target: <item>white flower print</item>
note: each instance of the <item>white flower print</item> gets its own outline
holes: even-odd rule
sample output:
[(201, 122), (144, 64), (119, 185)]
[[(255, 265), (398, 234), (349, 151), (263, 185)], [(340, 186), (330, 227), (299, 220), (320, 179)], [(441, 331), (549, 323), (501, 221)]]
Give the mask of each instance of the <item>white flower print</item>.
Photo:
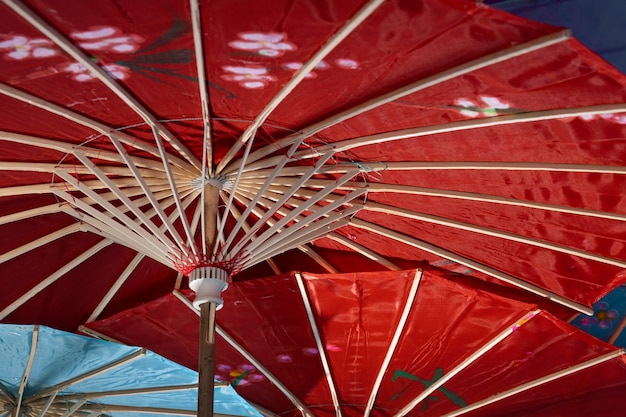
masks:
[(359, 64), (357, 61), (350, 59), (345, 58), (335, 59), (335, 64), (339, 67), (345, 69), (357, 69), (359, 68)]
[[(295, 71), (299, 70), (304, 64), (300, 62), (290, 62), (282, 65), (284, 69)], [(320, 61), (314, 68), (320, 70), (325, 70), (330, 68), (329, 64), (324, 61)], [(310, 71), (304, 78), (315, 78), (317, 75), (317, 73)]]
[(509, 104), (500, 100), (499, 98), (488, 96), (480, 96), (479, 99), (483, 102), (478, 104), (466, 98), (460, 98), (455, 101), (455, 105), (461, 107), (460, 113), (468, 117), (491, 116), (495, 116), (499, 114), (499, 110), (507, 109), (511, 108)]
[[(92, 81), (97, 79), (86, 67), (79, 63), (73, 63), (65, 65), (61, 70), (73, 74), (72, 78), (77, 81), (82, 82)], [(126, 67), (114, 64), (110, 64), (102, 66), (113, 78), (122, 80), (127, 78), (129, 69)]]
[(626, 114), (618, 114), (607, 113), (603, 114), (590, 114), (578, 116), (583, 120), (590, 121), (596, 119), (602, 119), (610, 121), (616, 123), (626, 125)]
[(286, 34), (271, 32), (266, 33), (260, 32), (244, 32), (238, 34), (240, 39), (228, 43), (229, 46), (235, 49), (254, 52), (260, 55), (270, 57), (277, 57), (281, 56), (287, 51), (291, 51), (296, 50), (296, 46), (292, 43), (286, 41)]
[(87, 31), (71, 33), (71, 36), (79, 42), (79, 46), (87, 50), (100, 50), (118, 53), (131, 53), (137, 51), (144, 40), (141, 36), (133, 34), (123, 34), (118, 28), (104, 26), (94, 27)]
[(228, 74), (224, 74), (220, 77), (225, 80), (238, 82), (240, 86), (250, 89), (260, 89), (265, 87), (269, 81), (270, 82), (276, 81), (275, 77), (268, 74), (267, 68), (256, 66), (223, 66), (222, 69)]
[(6, 59), (15, 60), (23, 60), (29, 58), (45, 58), (58, 55), (58, 51), (54, 46), (52, 42), (46, 39), (40, 38), (30, 38), (18, 35), (17, 36), (13, 36), (6, 40), (0, 42), (0, 50), (7, 51), (4, 56)]

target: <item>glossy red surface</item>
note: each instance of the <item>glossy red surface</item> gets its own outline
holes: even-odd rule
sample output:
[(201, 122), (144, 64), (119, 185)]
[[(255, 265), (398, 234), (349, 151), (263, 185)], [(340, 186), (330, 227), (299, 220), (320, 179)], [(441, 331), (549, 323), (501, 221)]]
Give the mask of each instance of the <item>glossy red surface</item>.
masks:
[[(453, 274), (433, 270), (424, 272), (405, 324), (387, 367), (382, 365), (399, 323), (416, 270), (397, 272), (312, 275), (303, 273), (302, 279), (334, 387), (342, 412), (346, 415), (363, 415), (379, 372), (384, 371), (372, 411), (373, 416), (393, 416), (438, 379), (455, 370), (465, 360), (506, 329), (514, 329), (510, 334), (419, 403), (408, 415), (440, 416), (490, 396), (617, 349), (576, 329), (545, 312), (533, 316), (536, 307), (451, 281)], [(332, 395), (312, 327), (307, 316), (305, 299), (301, 296), (296, 276), (292, 274), (231, 284), (224, 294), (225, 306), (217, 314), (219, 329), (237, 342), (306, 407), (318, 415), (334, 414)], [(89, 328), (129, 344), (142, 344), (191, 367), (196, 367), (198, 316), (175, 296), (171, 295), (108, 319), (89, 324)], [(260, 368), (237, 352), (220, 336), (216, 346), (216, 376), (230, 382), (247, 399), (278, 414), (300, 415), (295, 407)], [(621, 358), (595, 368), (609, 371), (583, 371), (594, 384), (582, 385), (579, 376), (571, 376), (509, 399), (471, 414), (478, 416), (503, 415), (491, 409), (510, 410), (510, 400), (535, 412), (531, 398), (540, 398), (541, 407), (592, 395), (597, 390), (609, 390), (623, 381), (625, 370)]]
[[(171, 261), (184, 244), (203, 246), (199, 191), (193, 194), (192, 181), (203, 174), (197, 165), (205, 147), (201, 90), (207, 89), (207, 127), (216, 181), (244, 172), (221, 240), (242, 238), (244, 230), (233, 231), (240, 213), (253, 206), (242, 229), (253, 227), (266, 211), (276, 208), (249, 243), (327, 186), (334, 191), (283, 225), (298, 227), (303, 215), (318, 212), (357, 188), (365, 194), (328, 214), (336, 217), (351, 206), (362, 208), (342, 227), (234, 273), (218, 324), (275, 376), (274, 382), (220, 336), (216, 372), (254, 402), (284, 416), (300, 415), (299, 407), (308, 407), (318, 416), (335, 416), (333, 394), (293, 271), (304, 271), (303, 280), (344, 417), (363, 415), (408, 296), (415, 267), (425, 269), (418, 293), (389, 364), (383, 371), (371, 417), (388, 417), (400, 410), (438, 378), (449, 373), (484, 344), (540, 305), (543, 311), (426, 398), (409, 415), (436, 416), (612, 349), (559, 321), (575, 312), (492, 277), (500, 272), (587, 307), (626, 280), (626, 181), (623, 167), (626, 156), (626, 77), (572, 38), (431, 83), (436, 77), (519, 45), (559, 33), (560, 29), (512, 16), (473, 0), (386, 0), (284, 97), (281, 92), (303, 65), (366, 4), (366, 0), (224, 0), (198, 1), (206, 85), (201, 86), (192, 28), (192, 2), (173, 0), (94, 1), (24, 0), (24, 7), (105, 73), (101, 81), (4, 2), (0, 12), (0, 322), (37, 323), (73, 331), (83, 324), (125, 342), (146, 346), (189, 367), (197, 366), (197, 316), (170, 293), (176, 288), (187, 294), (187, 279), (178, 275)], [(549, 415), (558, 402), (572, 416), (589, 415), (592, 403), (604, 411), (624, 383), (621, 357), (602, 366), (600, 381), (591, 370), (544, 386), (480, 411), (477, 415)], [(130, 206), (80, 161), (83, 151), (150, 219), (128, 215), (135, 229), (129, 232), (119, 218), (59, 176), (63, 171), (124, 211)], [(153, 252), (136, 254), (145, 237), (133, 233), (164, 226), (122, 156), (126, 152), (135, 161), (172, 224)], [(623, 106), (590, 114), (523, 120), (534, 113), (598, 105)], [(90, 225), (87, 213), (72, 204), (85, 200), (116, 223), (115, 234)], [(163, 145), (177, 190), (168, 181), (151, 126), (172, 136)], [(290, 195), (287, 189), (333, 148), (333, 154), (318, 173)], [(265, 109), (246, 163), (242, 166), (244, 134)], [(186, 242), (174, 242), (184, 228), (176, 213), (196, 225)], [(289, 152), (281, 173), (262, 193), (260, 187)], [(421, 87), (394, 99), (371, 104), (420, 82)], [(171, 194), (183, 194), (188, 207), (176, 212)], [(346, 169), (360, 173), (340, 187), (336, 186)], [(225, 188), (216, 212), (223, 214), (231, 191)], [(291, 150), (286, 143), (301, 132), (307, 139)], [(109, 135), (117, 135), (124, 144), (119, 154)], [(401, 131), (403, 139), (384, 140), (387, 133)], [(247, 256), (245, 243), (241, 252), (227, 254), (238, 260)], [(69, 193), (68, 202), (53, 194)], [(477, 127), (485, 121), (506, 123)], [(364, 110), (344, 118), (353, 109)]]

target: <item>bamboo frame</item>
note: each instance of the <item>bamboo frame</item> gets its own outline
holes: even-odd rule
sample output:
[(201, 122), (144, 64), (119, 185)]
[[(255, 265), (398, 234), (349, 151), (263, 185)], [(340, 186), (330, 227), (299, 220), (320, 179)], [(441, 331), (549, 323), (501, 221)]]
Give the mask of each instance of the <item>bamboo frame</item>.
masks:
[[(384, 0), (369, 0), (361, 9), (346, 22), (346, 24), (327, 40), (315, 54), (297, 70), (291, 78), (272, 99), (243, 133), (238, 140), (219, 163), (216, 170), (218, 173), (222, 173), (227, 164), (231, 161), (239, 150), (250, 138), (253, 132), (264, 123), (271, 113), (295, 88), (314, 68), (323, 58), (331, 52), (384, 2)], [(295, 140), (294, 144), (301, 141)]]
[(35, 325), (33, 328), (33, 333), (31, 339), (31, 346), (29, 355), (22, 379), (19, 385), (16, 400), (16, 404), (13, 413), (14, 417), (20, 417), (20, 410), (22, 403), (23, 399), (23, 395), (28, 381), (34, 360), (37, 349), (38, 338), (39, 332), (39, 325)]
[(159, 135), (159, 129), (154, 125), (152, 129), (161, 159), (170, 187), (172, 195), (174, 199), (176, 208), (179, 213), (179, 217), (187, 238), (187, 244), (194, 254), (197, 254), (192, 233), (184, 211), (182, 205), (172, 171), (170, 167), (165, 149)]
[(342, 235), (337, 233), (330, 233), (325, 237), (331, 240), (338, 242), (344, 246), (377, 263), (385, 267), (390, 270), (394, 271), (398, 271), (403, 269), (385, 258), (377, 253), (362, 245), (361, 245)]
[[(329, 273), (338, 273), (339, 271), (320, 255), (309, 245), (303, 245), (296, 248), (311, 258)], [(276, 274), (280, 274), (281, 272), (277, 265), (271, 258), (264, 259)], [(241, 214), (232, 206), (231, 211), (236, 219), (241, 219)], [(264, 203), (264, 198), (258, 201), (266, 207), (270, 206), (274, 203)], [(272, 219), (268, 219), (267, 224), (271, 226), (275, 223)], [(241, 200), (245, 204), (249, 204), (251, 197), (245, 201)], [(278, 211), (284, 214), (284, 208)], [(258, 214), (258, 218), (262, 216), (262, 214)], [(244, 230), (246, 225), (244, 224)]]
[(56, 397), (57, 392), (53, 392), (48, 398), (41, 410), (38, 416), (39, 417), (44, 417), (54, 401)]
[[(224, 239), (223, 231), (226, 223), (226, 218), (231, 210), (234, 198), (240, 182), (242, 171), (238, 171), (234, 181), (233, 189), (228, 198), (226, 204), (221, 221), (219, 229), (217, 233), (218, 239), (223, 240), (225, 246), (226, 239)], [(249, 154), (251, 147), (256, 136), (256, 129), (251, 138), (248, 142), (246, 146), (243, 157), (244, 162), (245, 162)], [(245, 219), (246, 214), (241, 216), (237, 219), (236, 228), (240, 223), (239, 229), (243, 226)], [(213, 256), (215, 257), (217, 253), (217, 244), (213, 249)], [(231, 235), (236, 233), (235, 232), (231, 232)]]
[(336, 417), (340, 417), (342, 416), (339, 398), (326, 353), (325, 347), (318, 329), (310, 299), (301, 274), (296, 273), (295, 276), (298, 287), (308, 318), (310, 328), (313, 334), (325, 374), (326, 379), (333, 401)]
[[(483, 128), (511, 124), (516, 124), (575, 117), (626, 111), (626, 104), (621, 103), (612, 105), (601, 105), (585, 107), (537, 111), (458, 121), (439, 125), (425, 126), (388, 132), (338, 141), (327, 145), (315, 146), (316, 152), (323, 153), (333, 150), (337, 153), (345, 152), (355, 148), (406, 139), (413, 139), (424, 136)], [(245, 169), (259, 169), (274, 165), (276, 157), (265, 159), (257, 163), (248, 165)], [(293, 155), (293, 160), (301, 160), (313, 158), (315, 156), (308, 150), (301, 150)]]
[[(277, 275), (281, 274), (282, 272), (274, 260), (270, 259), (266, 261), (274, 273)], [(238, 221), (241, 217), (241, 213), (233, 206), (231, 206), (230, 211), (234, 218)], [(245, 222), (244, 221), (243, 228), (244, 232), (249, 230), (249, 225)]]
[[(429, 188), (406, 185), (378, 183), (373, 182), (371, 183), (352, 183), (350, 187), (342, 187), (347, 189), (363, 187), (367, 187), (369, 193), (394, 193), (438, 197), (483, 202), (506, 205), (570, 214), (581, 216), (601, 218), (620, 221), (626, 221), (626, 214), (612, 213), (587, 209), (557, 205), (526, 200), (521, 200), (495, 195)], [(313, 185), (309, 182), (309, 186)]]
[(38, 238), (4, 253), (0, 254), (0, 264), (8, 261), (22, 255), (27, 252), (31, 251), (76, 232), (81, 231), (81, 225), (77, 222), (63, 228)]
[(338, 213), (337, 216), (323, 220), (324, 225), (302, 234), (298, 235), (296, 239), (292, 237), (288, 242), (280, 242), (283, 244), (280, 247), (268, 248), (268, 252), (256, 253), (250, 258), (244, 258), (244, 262), (246, 266), (251, 266), (284, 252), (293, 249), (322, 237), (328, 233), (348, 225), (351, 221), (346, 218), (352, 215), (362, 208), (359, 207), (353, 207), (342, 213)]
[[(156, 200), (152, 192), (130, 158), (121, 144), (114, 136), (109, 136), (114, 145), (133, 173), (136, 179), (148, 198), (152, 206), (167, 229), (171, 236), (174, 243), (178, 246), (182, 253), (187, 253), (187, 248), (185, 248), (184, 242), (174, 227), (169, 221), (162, 208)], [(138, 209), (137, 212), (139, 213), (142, 211)]]
[[(0, 131), (0, 140), (14, 143), (18, 143), (30, 146), (58, 151), (67, 154), (74, 154), (75, 151), (79, 151), (87, 156), (118, 163), (124, 163), (123, 159), (117, 153), (103, 149), (92, 148), (87, 144), (78, 145), (71, 143), (29, 135), (25, 135), (6, 131)], [(159, 172), (163, 172), (163, 166), (158, 161), (136, 156), (131, 156), (136, 165), (141, 168), (145, 168)], [(177, 175), (191, 177), (190, 173), (177, 165), (173, 164), (172, 168)], [(152, 150), (151, 154), (158, 155), (156, 150)], [(140, 147), (145, 149), (145, 146)]]
[[(366, 187), (368, 193), (390, 193), (436, 197), (483, 202), (535, 209), (581, 216), (592, 217), (621, 221), (626, 221), (626, 214), (614, 213), (581, 208), (557, 205), (527, 200), (522, 200), (496, 195), (432, 188), (413, 186), (409, 185), (373, 182), (353, 182), (348, 185), (344, 185), (336, 189), (341, 190), (348, 191)], [(316, 179), (310, 179), (306, 185), (312, 189), (318, 189), (334, 183), (334, 180)], [(278, 178), (274, 183), (283, 182), (287, 185), (290, 183), (289, 177)], [(254, 186), (254, 181), (246, 181), (245, 186), (250, 187)], [(283, 192), (284, 188), (275, 187), (274, 192)]]
[[(282, 246), (278, 247), (269, 245), (264, 245), (274, 251), (269, 255), (266, 252), (261, 256), (259, 249), (253, 253), (248, 253), (247, 257), (242, 261), (248, 266), (270, 259), (268, 256), (273, 256), (285, 251), (296, 248), (305, 253), (331, 273), (335, 273), (339, 271), (329, 263), (321, 258), (313, 249), (303, 243), (298, 246), (293, 244), (294, 240), (304, 238), (301, 236), (308, 236), (309, 239), (314, 239), (314, 233), (325, 234), (331, 234), (333, 230), (348, 224), (345, 219), (331, 226), (327, 225), (333, 221), (327, 219), (324, 224), (318, 223), (315, 230), (302, 229), (300, 232), (298, 224), (290, 227), (299, 230), (299, 235), (294, 238), (293, 237), (287, 242), (285, 238), (286, 234), (280, 233)], [(265, 207), (274, 207), (276, 203), (262, 198), (257, 201)], [(248, 196), (248, 200), (240, 199), (243, 204), (250, 205), (251, 193), (240, 192), (241, 197)], [(277, 212), (284, 216), (288, 215), (290, 211), (284, 206), (279, 208)], [(345, 216), (351, 215), (360, 209), (360, 206), (351, 208)], [(274, 220), (268, 219), (267, 224), (271, 226), (274, 224)], [(305, 217), (297, 216), (298, 222), (304, 221)], [(263, 216), (263, 212), (257, 213), (259, 217)], [(321, 211), (328, 206), (320, 206)], [(329, 200), (333, 203), (338, 200)], [(338, 199), (345, 197), (339, 195)]]
[(412, 211), (396, 207), (368, 201), (364, 206), (364, 210), (389, 214), (433, 224), (441, 225), (459, 230), (463, 230), (490, 236), (510, 241), (512, 241), (557, 252), (622, 268), (626, 268), (626, 262), (610, 258), (558, 244), (486, 227), (478, 226), (437, 216)]
[(130, 276), (144, 258), (145, 254), (138, 253), (128, 265), (112, 286), (109, 289), (105, 295), (100, 301), (94, 310), (87, 319), (86, 324), (96, 320), (117, 292)]
[[(308, 256), (330, 274), (340, 273), (340, 271), (321, 255), (315, 251), (311, 245), (307, 244), (302, 245), (297, 247), (298, 250)], [(265, 262), (269, 262), (272, 258), (268, 258)], [(280, 273), (278, 271), (277, 275)]]
[[(2, 94), (59, 116), (93, 130), (104, 136), (114, 135), (122, 142), (153, 155), (158, 157), (158, 151), (152, 146), (146, 143), (140, 141), (136, 141), (133, 137), (123, 134), (111, 127), (101, 123), (75, 112), (47, 101), (38, 97), (16, 89), (5, 84), (0, 83), (0, 94)], [(193, 170), (191, 171), (187, 168), (190, 164), (186, 161), (171, 154), (170, 160), (173, 164), (177, 165), (182, 169), (189, 172), (193, 175)]]
[(119, 359), (107, 364), (91, 370), (82, 374), (44, 389), (25, 398), (24, 404), (29, 404), (35, 401), (48, 396), (54, 393), (57, 393), (75, 384), (89, 379), (133, 361), (146, 354), (146, 350), (142, 348), (138, 348), (137, 350)]
[(453, 261), (472, 269), (479, 271), (500, 280), (508, 283), (532, 293), (551, 300), (559, 304), (588, 315), (593, 315), (593, 310), (586, 306), (568, 299), (559, 295), (500, 271), (459, 255), (455, 253), (433, 245), (423, 241), (389, 229), (356, 218), (351, 221), (351, 225), (361, 229), (370, 231), (380, 235), (406, 244)]
[(209, 175), (213, 175), (213, 168), (212, 161), (213, 159), (211, 125), (210, 127), (209, 97), (207, 87), (208, 83), (206, 75), (205, 62), (204, 58), (205, 54), (203, 42), (203, 31), (198, 0), (190, 0), (191, 19), (195, 56), (196, 68), (198, 76), (198, 85), (200, 96), (200, 100), (202, 111), (202, 117), (204, 129), (203, 139), (202, 178), (206, 177), (206, 169), (209, 168)]
[[(69, 40), (35, 13), (18, 0), (3, 0), (5, 4), (27, 21), (30, 24), (45, 35), (61, 49), (86, 68), (112, 92), (144, 120), (146, 124), (152, 127), (158, 125), (156, 118), (150, 113), (148, 109), (130, 94), (121, 87), (109, 74)], [(171, 132), (167, 131), (164, 127), (160, 126), (159, 129), (161, 135), (192, 165), (200, 170), (200, 165), (197, 159)]]
[[(317, 161), (315, 167), (309, 167), (301, 177), (281, 199), (279, 199), (275, 206), (266, 212), (251, 228), (245, 235), (249, 235), (256, 232), (264, 223), (270, 217), (288, 200), (297, 189), (316, 173), (318, 169), (322, 167), (328, 159), (332, 156), (332, 152), (329, 152)], [(246, 218), (270, 185), (275, 177), (280, 173), (280, 171), (289, 160), (289, 153), (282, 158), (282, 162), (276, 167), (272, 175), (266, 181), (247, 207), (241, 218)], [(221, 258), (223, 259), (225, 253), (230, 247), (236, 235), (241, 228), (241, 222), (237, 222), (221, 251)], [(236, 249), (242, 249), (235, 247), (234, 253), (237, 253)]]
[[(285, 236), (281, 232), (280, 237), (277, 233), (278, 229), (282, 228), (306, 210), (308, 210), (314, 205), (316, 205), (315, 210), (311, 210), (310, 214), (303, 217), (305, 218), (297, 223), (301, 227), (312, 222), (345, 204), (346, 204), (366, 193), (366, 189), (355, 190), (348, 194), (323, 207), (317, 207), (317, 203), (335, 191), (334, 187), (328, 186), (314, 194), (307, 199), (294, 206), (292, 210), (268, 229), (258, 236), (254, 242), (248, 243), (247, 236), (241, 239), (235, 247), (235, 251), (245, 245), (246, 249), (251, 252), (263, 242), (268, 241), (268, 245)], [(340, 186), (354, 177), (359, 172), (352, 172), (346, 174), (341, 178), (337, 180), (337, 185)], [(297, 190), (290, 195), (296, 195)], [(286, 192), (284, 196), (290, 196)], [(289, 227), (290, 230), (294, 227)]]
[[(55, 195), (69, 203), (76, 208), (62, 208), (66, 213), (79, 219), (83, 222), (89, 225), (111, 237), (113, 241), (122, 244), (139, 252), (144, 253), (152, 258), (161, 262), (167, 262), (167, 255), (159, 253), (160, 247), (151, 246), (139, 236), (122, 227), (111, 217), (78, 200), (75, 200), (70, 194), (60, 191), (55, 191)], [(81, 212), (75, 211), (77, 207)], [(84, 215), (80, 212), (87, 213)]]
[(572, 374), (624, 355), (624, 351), (620, 349), (596, 357), (545, 376), (517, 386), (511, 389), (502, 392), (447, 414), (442, 417), (455, 417), (479, 409), (488, 405), (521, 393), (531, 389)]
[[(145, 212), (138, 207), (137, 203), (132, 200), (110, 179), (92, 162), (85, 156), (76, 152), (76, 156), (118, 199), (151, 231), (154, 237), (161, 241), (164, 245), (169, 246), (174, 243), (157, 227), (153, 223)], [(152, 206), (158, 205), (156, 198), (150, 189), (148, 183), (138, 180), (141, 189)], [(164, 217), (162, 210), (158, 213)], [(88, 185), (87, 188), (94, 188)], [(142, 178), (140, 174), (135, 174)]]
[[(309, 215), (304, 216), (293, 225), (285, 228), (279, 233), (273, 233), (273, 235), (269, 235), (270, 232), (275, 232), (279, 227), (282, 228), (286, 223), (284, 220), (290, 221), (302, 213), (301, 207), (292, 211), (273, 225), (266, 232), (269, 236), (266, 237), (262, 235), (253, 243), (260, 241), (263, 243), (259, 251), (263, 252), (263, 248), (274, 246), (284, 241), (293, 234), (299, 235), (303, 229), (313, 229), (325, 227), (320, 222), (316, 222), (319, 218), (324, 217), (330, 218), (336, 215), (332, 212), (336, 212), (342, 205), (351, 205), (352, 201), (362, 196), (366, 190), (356, 190), (342, 198), (338, 198), (333, 202), (325, 206), (320, 207), (316, 206)], [(251, 244), (246, 247), (246, 250), (253, 253), (258, 245)], [(356, 213), (351, 211), (350, 215)], [(359, 208), (363, 207), (359, 204)]]
[(406, 299), (402, 313), (398, 322), (393, 336), (373, 385), (371, 393), (367, 403), (363, 417), (368, 417), (373, 409), (378, 392), (382, 383), (384, 375), (395, 352), (396, 347), (403, 332), (404, 328), (412, 307), (415, 301), (423, 273), (421, 270), (416, 270), (413, 280)]
[(494, 337), (474, 352), (451, 370), (430, 385), (421, 393), (398, 412), (394, 417), (401, 417), (410, 412), (413, 408), (456, 375), (478, 359), (502, 341), (520, 327), (524, 325), (539, 314), (541, 310), (535, 310), (525, 314)]
[(85, 251), (44, 279), (10, 304), (0, 311), (0, 320), (4, 319), (10, 314), (44, 289), (55, 282), (68, 272), (101, 250), (113, 243), (113, 241), (103, 240)]
[[(148, 253), (159, 253), (163, 256), (167, 256), (168, 252), (159, 242), (155, 237), (151, 235), (137, 223), (129, 217), (121, 210), (102, 198), (90, 188), (81, 183), (68, 173), (57, 170), (56, 174), (70, 185), (80, 191), (106, 210), (111, 215), (108, 216), (80, 200), (76, 199), (71, 195), (63, 191), (55, 190), (53, 193), (60, 198), (64, 199), (69, 204), (78, 208), (92, 217), (111, 227), (111, 229), (119, 235), (120, 242), (124, 242), (125, 238), (141, 247), (146, 247)], [(127, 205), (125, 207), (131, 208), (133, 206)], [(123, 223), (121, 225), (116, 219)]]
[[(231, 336), (217, 324), (216, 327), (216, 333), (221, 336), (224, 340), (248, 361), (280, 390), (294, 405), (302, 413), (303, 417), (314, 417), (309, 411), (304, 403), (300, 400), (277, 378), (258, 360)], [(186, 306), (199, 316), (200, 312), (196, 309), (195, 309), (190, 301), (178, 291), (174, 291), (173, 294)]]
[(68, 408), (66, 412), (61, 415), (61, 417), (70, 417), (82, 407), (87, 401), (86, 399), (81, 399), (83, 400), (79, 400), (70, 407)]
[[(259, 150), (251, 155), (251, 162), (256, 161), (276, 151), (276, 146), (284, 148), (305, 139), (327, 128), (393, 101), (451, 79), (506, 60), (548, 47), (567, 40), (571, 35), (570, 31), (564, 30), (527, 42), (515, 45), (510, 48), (484, 56), (399, 88), (347, 110), (336, 114), (304, 129), (300, 132), (289, 136)], [(242, 167), (236, 162), (223, 171), (227, 174)]]

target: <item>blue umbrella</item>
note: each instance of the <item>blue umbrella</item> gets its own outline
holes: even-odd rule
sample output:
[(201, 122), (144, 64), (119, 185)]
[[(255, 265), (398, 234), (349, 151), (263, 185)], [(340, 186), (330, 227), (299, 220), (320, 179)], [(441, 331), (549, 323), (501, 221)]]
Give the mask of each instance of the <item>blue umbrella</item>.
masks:
[(626, 0), (604, 0), (600, 2), (595, 0), (486, 0), (485, 3), (513, 14), (552, 25), (570, 28), (576, 38), (626, 75), (626, 39), (624, 32), (626, 25)]
[(581, 314), (576, 316), (570, 323), (575, 326), (602, 340), (620, 347), (626, 348), (626, 332), (623, 331), (626, 327), (626, 286), (619, 286), (598, 301), (593, 306), (594, 314), (591, 316)]
[[(41, 417), (48, 415), (67, 417), (74, 416), (94, 417), (104, 415), (116, 417), (177, 415), (196, 416), (198, 374), (190, 370), (142, 348), (127, 346), (65, 332), (42, 326), (2, 324), (0, 330), (0, 416)], [(214, 387), (214, 415), (253, 416), (262, 416), (228, 385)]]

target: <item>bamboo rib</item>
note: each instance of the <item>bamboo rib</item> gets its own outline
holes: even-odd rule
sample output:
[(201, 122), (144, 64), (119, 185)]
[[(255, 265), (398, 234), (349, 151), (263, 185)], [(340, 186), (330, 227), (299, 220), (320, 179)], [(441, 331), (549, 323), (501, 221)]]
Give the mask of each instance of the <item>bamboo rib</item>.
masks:
[(342, 416), (340, 403), (335, 382), (332, 375), (328, 358), (326, 352), (325, 344), (324, 344), (316, 322), (310, 298), (302, 277), (301, 274), (295, 274), (296, 280), (301, 297), (303, 303), (306, 311), (310, 329), (312, 331), (323, 367), (326, 381), (328, 385), (334, 405), (336, 417), (340, 417)]
[(626, 268), (626, 262), (618, 259), (610, 258), (567, 246), (503, 231), (491, 228), (479, 226), (454, 220), (382, 204), (369, 201), (364, 206), (365, 210), (382, 213), (395, 215), (401, 217), (444, 226), (460, 230), (463, 230), (490, 236), (546, 249), (557, 252), (622, 268)]
[(1, 311), (0, 312), (0, 320), (4, 319), (10, 314), (20, 307), (44, 289), (55, 282), (68, 272), (106, 247), (113, 243), (112, 241), (103, 240), (87, 249), (82, 253), (78, 255), (69, 262), (41, 281), (19, 297)]
[[(30, 146), (58, 151), (65, 154), (73, 154), (76, 150), (89, 157), (111, 162), (124, 163), (123, 159), (117, 153), (102, 149), (91, 147), (87, 144), (78, 145), (71, 143), (29, 135), (20, 134), (4, 131), (0, 131), (0, 140), (14, 143), (18, 143)], [(163, 172), (163, 166), (158, 161), (142, 157), (135, 156), (131, 156), (136, 166), (153, 170)], [(190, 173), (176, 165), (172, 164), (172, 170), (178, 175), (192, 178)], [(151, 153), (157, 156), (156, 149), (152, 149)], [(150, 146), (146, 144), (140, 148)], [(168, 157), (172, 157), (171, 153)], [(176, 156), (172, 159), (176, 160)]]
[[(115, 129), (75, 112), (47, 101), (35, 96), (16, 89), (5, 84), (0, 83), (0, 93), (54, 114), (58, 115), (66, 119), (91, 129), (103, 136), (108, 136), (113, 135), (125, 144), (158, 157), (158, 152), (155, 147), (144, 142), (138, 141), (134, 137), (123, 134)], [(196, 175), (196, 170), (188, 170), (190, 163), (173, 155), (170, 155), (170, 162), (182, 169), (189, 172), (191, 176)]]
[(422, 270), (417, 270), (413, 278), (403, 309), (402, 313), (398, 322), (384, 358), (374, 383), (364, 412), (363, 417), (369, 417), (374, 406), (377, 395), (383, 380), (384, 375), (391, 361), (400, 338), (403, 333), (405, 325), (417, 295), (422, 275)]
[[(296, 71), (292, 77), (271, 100), (242, 134), (238, 140), (219, 163), (216, 169), (217, 173), (223, 174), (225, 168), (241, 148), (250, 138), (253, 132), (260, 127), (271, 113), (295, 88), (314, 68), (315, 66), (331, 52), (384, 2), (383, 0), (369, 0), (346, 24), (327, 40), (315, 54)], [(295, 139), (292, 144), (300, 143), (301, 139)]]
[[(255, 357), (251, 354), (240, 344), (225, 330), (218, 325), (216, 325), (216, 332), (232, 347), (254, 366), (260, 372), (278, 388), (294, 405), (303, 415), (303, 417), (313, 417), (304, 403), (294, 394), (275, 376)], [(172, 293), (188, 308), (196, 314), (199, 315), (200, 313), (184, 295), (177, 291)]]
[[(125, 90), (101, 67), (63, 35), (26, 6), (18, 0), (3, 0), (5, 4), (18, 14), (33, 26), (44, 34), (64, 51), (90, 71), (93, 75), (105, 85), (148, 124), (152, 127), (160, 125), (157, 120), (146, 107)], [(196, 157), (170, 132), (162, 126), (159, 126), (159, 130), (162, 136), (192, 165), (197, 169), (201, 170), (200, 164)]]
[(357, 218), (352, 218), (351, 225), (406, 244), (453, 261), (472, 269), (476, 270), (525, 290), (529, 292), (551, 300), (562, 305), (588, 315), (593, 315), (593, 310), (586, 306), (539, 287), (498, 270), (452, 252), (415, 238)]
[[(334, 115), (303, 130), (256, 151), (251, 155), (250, 162), (257, 161), (274, 152), (279, 148), (285, 148), (303, 140), (327, 128), (393, 101), (459, 76), (519, 56), (562, 42), (570, 38), (572, 32), (565, 30), (524, 43), (515, 45), (510, 48), (484, 56), (399, 88), (347, 110)], [(222, 171), (225, 175), (237, 170), (242, 169), (242, 165), (237, 160)]]

